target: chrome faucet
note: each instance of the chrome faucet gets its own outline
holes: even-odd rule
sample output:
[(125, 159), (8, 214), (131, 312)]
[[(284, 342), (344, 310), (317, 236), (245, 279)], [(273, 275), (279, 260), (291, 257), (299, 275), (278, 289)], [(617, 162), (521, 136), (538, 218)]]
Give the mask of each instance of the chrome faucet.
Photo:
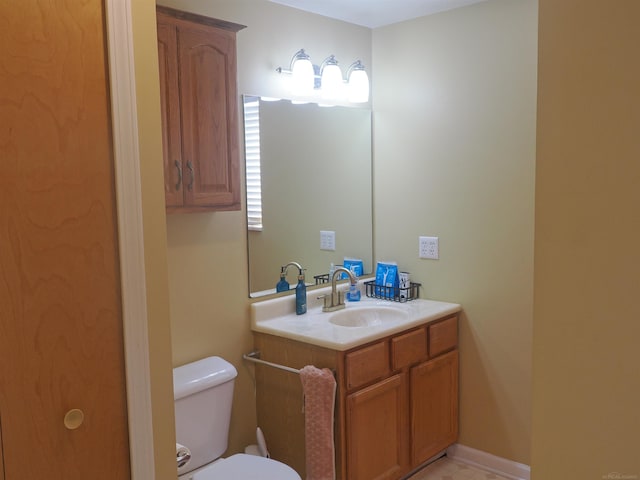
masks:
[(324, 304), (322, 310), (324, 312), (330, 312), (345, 308), (344, 297), (344, 293), (337, 290), (337, 275), (341, 272), (348, 274), (351, 286), (357, 284), (357, 279), (351, 271), (343, 267), (337, 267), (334, 271), (330, 279), (331, 283), (331, 293), (317, 297), (324, 299)]

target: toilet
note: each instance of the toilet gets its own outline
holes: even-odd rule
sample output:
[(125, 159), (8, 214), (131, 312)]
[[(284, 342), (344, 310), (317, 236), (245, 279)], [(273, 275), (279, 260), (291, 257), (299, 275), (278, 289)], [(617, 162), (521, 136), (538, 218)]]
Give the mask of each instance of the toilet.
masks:
[(243, 454), (235, 454), (225, 458), (219, 458), (227, 450), (234, 384), (237, 372), (233, 365), (221, 358), (213, 356), (175, 368), (173, 372), (176, 430), (176, 441), (190, 450), (192, 459), (185, 465), (178, 469), (178, 480), (301, 480), (300, 476), (290, 467), (278, 461), (255, 455)]

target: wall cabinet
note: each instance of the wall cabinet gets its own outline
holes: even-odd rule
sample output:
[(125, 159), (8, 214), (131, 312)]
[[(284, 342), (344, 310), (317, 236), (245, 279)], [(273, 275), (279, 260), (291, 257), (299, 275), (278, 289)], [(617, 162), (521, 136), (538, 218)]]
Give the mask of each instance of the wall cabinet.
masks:
[(158, 46), (166, 206), (168, 212), (240, 210), (240, 176), (238, 132), (238, 105), (236, 63), (236, 33), (244, 26), (163, 7), (157, 7)]
[[(455, 442), (458, 430), (458, 378), (457, 315), (439, 319), (343, 352), (328, 349), (262, 333), (255, 333), (255, 343), (264, 360), (300, 368), (308, 364), (330, 368), (336, 372), (337, 392), (335, 415), (335, 435), (337, 478), (344, 480), (388, 480), (399, 479)], [(292, 466), (304, 477), (305, 472), (304, 427), (300, 381), (295, 375), (266, 366), (256, 365), (258, 423), (265, 433), (272, 456)]]

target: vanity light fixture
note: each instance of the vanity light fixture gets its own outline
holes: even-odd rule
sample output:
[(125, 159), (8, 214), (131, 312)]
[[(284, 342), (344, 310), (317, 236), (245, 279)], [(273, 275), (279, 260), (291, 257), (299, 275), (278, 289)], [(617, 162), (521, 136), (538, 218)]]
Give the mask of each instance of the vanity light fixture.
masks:
[(319, 92), (323, 104), (326, 105), (330, 102), (339, 102), (345, 99), (352, 103), (368, 103), (370, 90), (368, 75), (362, 62), (358, 60), (350, 65), (346, 73), (347, 79), (345, 81), (335, 56), (331, 55), (324, 60), (320, 66), (314, 65), (304, 49), (300, 49), (293, 55), (289, 71), (279, 66), (275, 71), (292, 75), (292, 93), (295, 103), (306, 103)]

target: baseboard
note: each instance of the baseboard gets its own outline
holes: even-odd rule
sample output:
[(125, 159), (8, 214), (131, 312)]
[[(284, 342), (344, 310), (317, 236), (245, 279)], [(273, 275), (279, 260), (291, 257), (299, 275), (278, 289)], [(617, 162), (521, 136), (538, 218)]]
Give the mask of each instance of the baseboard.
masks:
[(494, 473), (505, 478), (512, 480), (530, 480), (530, 466), (493, 455), (489, 453), (459, 444), (455, 444), (448, 448), (446, 452), (447, 456), (453, 460)]

